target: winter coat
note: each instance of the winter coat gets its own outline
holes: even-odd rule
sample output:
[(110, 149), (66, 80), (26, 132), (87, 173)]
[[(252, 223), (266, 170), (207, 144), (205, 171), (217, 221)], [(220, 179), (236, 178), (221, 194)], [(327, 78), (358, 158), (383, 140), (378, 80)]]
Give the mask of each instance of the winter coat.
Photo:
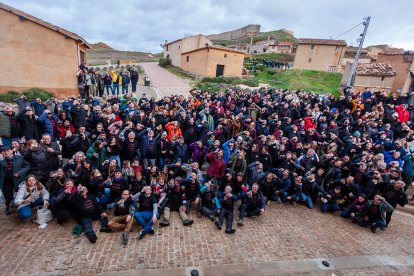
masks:
[(81, 126), (86, 126), (87, 122), (86, 120), (87, 118), (87, 112), (85, 109), (74, 106), (73, 105), (70, 109), (70, 114), (72, 121), (73, 126), (77, 129), (78, 128)]
[(407, 154), (402, 157), (403, 162), (404, 160), (403, 169), (403, 175), (410, 176), (410, 177), (414, 177), (414, 166), (413, 159), (411, 156), (411, 154)]
[(35, 151), (31, 150), (31, 149), (27, 151), (24, 157), (30, 164), (31, 166), (29, 173), (34, 175), (39, 178), (45, 178), (49, 177), (49, 174), (51, 170), (51, 163), (49, 159), (48, 158), (48, 154), (41, 147), (39, 150)]
[(21, 131), (21, 135), (22, 137), (24, 136), (27, 141), (34, 138), (34, 135), (36, 126), (35, 124), (36, 120), (34, 116), (34, 115), (31, 117), (25, 114), (25, 110), (22, 110), (17, 116), (17, 118), (20, 124)]
[[(52, 170), (56, 170), (59, 166), (60, 164), (59, 155), (61, 155), (61, 150), (59, 144), (56, 142), (52, 142), (48, 145), (41, 143), (40, 145), (44, 150), (47, 154), (48, 159), (51, 164), (52, 168)], [(55, 151), (51, 152), (48, 152), (47, 150), (48, 148), (51, 148)]]
[[(86, 157), (92, 161), (92, 166), (97, 167), (98, 167), (107, 159), (106, 150), (104, 146), (102, 149), (98, 149), (95, 147), (95, 143), (93, 143), (92, 146), (90, 146), (86, 154)], [(96, 153), (98, 155), (97, 157), (93, 155)]]
[(215, 152), (209, 152), (211, 153), (207, 154), (207, 160), (209, 164), (209, 166), (207, 170), (207, 174), (212, 178), (219, 178), (224, 176), (225, 174), (226, 164), (224, 160), (223, 159), (219, 159), (215, 157)]
[[(20, 183), (23, 182), (31, 167), (29, 162), (28, 162), (20, 155), (14, 155), (13, 158), (13, 173), (16, 173), (20, 176), (16, 177), (13, 176), (14, 187), (15, 185), (16, 189)], [(0, 161), (0, 188), (1, 190), (4, 186), (4, 182), (6, 175), (6, 162), (7, 162), (6, 158), (5, 158)]]
[(1, 112), (0, 113), (0, 137), (10, 137), (11, 129), (10, 121), (8, 116)]
[(21, 202), (25, 199), (31, 194), (33, 195), (32, 203), (41, 197), (45, 200), (49, 200), (49, 193), (45, 187), (41, 184), (41, 188), (39, 191), (36, 187), (31, 193), (27, 191), (27, 187), (25, 182), (22, 182), (20, 185), (15, 197), (14, 203), (17, 207), (19, 209), (30, 204), (31, 203), (24, 204)]
[[(56, 119), (53, 116), (49, 119), (46, 113), (43, 113), (37, 120), (41, 125), (43, 134), (49, 134), (52, 138), (53, 139), (58, 137), (58, 129), (57, 127), (58, 123)], [(53, 125), (52, 126), (51, 120), (55, 120), (55, 124)]]

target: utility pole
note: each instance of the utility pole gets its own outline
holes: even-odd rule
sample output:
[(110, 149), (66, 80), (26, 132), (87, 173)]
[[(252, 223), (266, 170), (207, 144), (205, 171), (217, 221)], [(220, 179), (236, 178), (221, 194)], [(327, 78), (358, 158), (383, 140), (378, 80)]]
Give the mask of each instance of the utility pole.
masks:
[(363, 34), (359, 35), (362, 37), (360, 38), (359, 39), (359, 45), (352, 67), (347, 84), (347, 86), (351, 86), (353, 85), (355, 73), (359, 58), (362, 48), (364, 41), (368, 28), (370, 20), (370, 16), (364, 19), (363, 25), (365, 26), (364, 29)]

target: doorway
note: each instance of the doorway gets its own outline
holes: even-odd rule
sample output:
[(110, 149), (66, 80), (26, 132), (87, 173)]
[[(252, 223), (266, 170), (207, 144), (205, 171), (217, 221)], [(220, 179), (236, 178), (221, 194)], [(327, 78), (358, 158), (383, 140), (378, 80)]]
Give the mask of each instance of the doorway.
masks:
[(219, 65), (218, 63), (216, 70), (216, 77), (223, 76), (224, 72), (224, 65)]

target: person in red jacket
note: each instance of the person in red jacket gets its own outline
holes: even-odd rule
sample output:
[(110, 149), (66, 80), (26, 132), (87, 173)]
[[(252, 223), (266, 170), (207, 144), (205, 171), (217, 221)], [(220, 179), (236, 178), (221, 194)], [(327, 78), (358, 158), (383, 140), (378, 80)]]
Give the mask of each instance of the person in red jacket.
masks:
[(205, 182), (213, 178), (217, 179), (223, 177), (225, 174), (226, 164), (224, 160), (223, 159), (224, 154), (222, 149), (218, 149), (214, 151), (207, 154), (207, 160), (209, 164), (209, 166), (207, 170), (207, 178)]
[(178, 121), (174, 121), (172, 122), (168, 122), (165, 126), (165, 127), (168, 132), (167, 140), (168, 139), (170, 142), (172, 138), (175, 134), (178, 137), (184, 136), (182, 134), (182, 132), (178, 124)]
[(310, 129), (316, 129), (317, 126), (315, 120), (309, 116), (304, 118), (305, 126), (304, 126), (306, 131), (308, 131)]
[(395, 108), (398, 114), (398, 118), (399, 122), (403, 123), (408, 121), (410, 116), (405, 104), (402, 104), (396, 107)]

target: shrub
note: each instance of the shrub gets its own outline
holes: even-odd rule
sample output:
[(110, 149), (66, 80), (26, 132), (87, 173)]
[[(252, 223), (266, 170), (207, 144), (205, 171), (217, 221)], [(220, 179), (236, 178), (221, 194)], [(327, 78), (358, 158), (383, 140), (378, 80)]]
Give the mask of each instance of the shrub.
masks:
[(25, 90), (22, 94), (24, 95), (31, 101), (37, 98), (41, 98), (43, 102), (51, 98), (52, 97), (54, 97), (54, 94), (48, 91), (38, 88), (32, 88)]
[(164, 67), (171, 66), (172, 62), (171, 64), (171, 59), (167, 58), (160, 58), (159, 61), (159, 66)]
[(5, 93), (1, 93), (0, 96), (0, 102), (4, 102), (9, 103), (14, 102), (15, 99), (21, 96), (20, 94), (15, 91), (8, 91)]

